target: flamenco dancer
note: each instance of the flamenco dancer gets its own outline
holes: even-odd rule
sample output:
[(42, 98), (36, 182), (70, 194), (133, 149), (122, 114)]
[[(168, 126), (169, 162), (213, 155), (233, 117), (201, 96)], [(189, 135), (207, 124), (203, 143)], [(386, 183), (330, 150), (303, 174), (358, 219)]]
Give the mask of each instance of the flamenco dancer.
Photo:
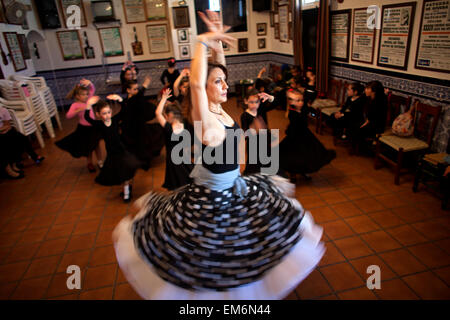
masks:
[(164, 145), (162, 129), (157, 124), (153, 125), (146, 122), (155, 118), (155, 106), (144, 98), (144, 93), (150, 84), (152, 80), (147, 76), (140, 88), (135, 80), (127, 81), (125, 85), (127, 96), (120, 102), (121, 106), (121, 120), (120, 125), (122, 133), (121, 137), (126, 149), (136, 155), (143, 164), (142, 169), (147, 170), (149, 169), (151, 161), (154, 156), (159, 154)]
[[(132, 188), (131, 183), (136, 171), (143, 164), (133, 154), (126, 150), (119, 136), (119, 120), (122, 115), (122, 111), (112, 117), (112, 110), (110, 106), (107, 102), (100, 100), (98, 96), (94, 96), (88, 100), (86, 110), (84, 114), (86, 121), (99, 131), (105, 142), (107, 156), (104, 164), (95, 180), (98, 183), (106, 186), (119, 185), (123, 184), (123, 201), (128, 203), (131, 199), (131, 194)], [(107, 99), (121, 102), (122, 98), (116, 94), (108, 95)], [(102, 120), (95, 120), (91, 118), (90, 113), (91, 108), (93, 108), (97, 117)]]
[(280, 142), (280, 167), (285, 171), (291, 174), (291, 181), (294, 182), (296, 174), (302, 174), (308, 181), (312, 178), (306, 174), (318, 171), (320, 168), (329, 163), (336, 157), (336, 152), (325, 148), (322, 144), (309, 129), (307, 125), (309, 108), (304, 102), (304, 93), (296, 89), (290, 89), (287, 93), (287, 99), (289, 111), (288, 115), (290, 122), (286, 131), (286, 137)]
[[(193, 128), (188, 124), (187, 120), (182, 118), (182, 112), (181, 108), (177, 102), (166, 104), (171, 96), (171, 92), (168, 88), (163, 91), (161, 100), (156, 111), (156, 117), (159, 123), (164, 130), (166, 150), (166, 157), (165, 180), (163, 184), (163, 187), (169, 190), (174, 190), (191, 182), (189, 175), (192, 170), (192, 165), (184, 163), (176, 164), (172, 161), (172, 151), (181, 139), (181, 135), (184, 130), (188, 130), (190, 138), (193, 133)], [(188, 152), (190, 156), (190, 147), (189, 150), (183, 150), (183, 152)], [(163, 115), (163, 109), (165, 115)]]
[[(90, 172), (96, 172), (95, 168), (93, 164), (93, 154), (95, 150), (99, 168), (103, 167), (102, 155), (99, 143), (101, 139), (100, 133), (88, 122), (85, 120), (84, 115), (87, 105), (86, 104), (89, 98), (93, 96), (95, 92), (95, 88), (93, 83), (86, 79), (82, 79), (68, 94), (66, 98), (69, 99), (75, 99), (75, 102), (70, 106), (65, 118), (70, 119), (76, 116), (79, 117), (78, 125), (75, 131), (62, 139), (54, 143), (61, 149), (70, 153), (74, 158), (87, 157), (87, 167)], [(93, 118), (94, 114), (91, 109), (91, 115)]]
[[(126, 217), (119, 223), (113, 234), (116, 254), (120, 267), (131, 285), (144, 299), (275, 299), (285, 297), (313, 270), (323, 255), (324, 249), (320, 241), (322, 229), (314, 224), (311, 215), (294, 199), (285, 195), (294, 187), (279, 177), (256, 175), (240, 178), (239, 173), (239, 164), (234, 161), (230, 163), (197, 164), (191, 174), (194, 182), (167, 194), (150, 193), (139, 200), (142, 209), (134, 218)], [(192, 62), (190, 86), (193, 106), (193, 119), (200, 122), (203, 133), (200, 137), (204, 149), (209, 148), (219, 151), (230, 140), (238, 140), (234, 133), (239, 127), (220, 105), (227, 101), (226, 69), (221, 65), (207, 65), (207, 48), (215, 49), (223, 40), (231, 45), (233, 39), (223, 33), (229, 29), (220, 27), (213, 31), (199, 36)], [(209, 12), (209, 19), (214, 22), (219, 21), (217, 15)], [(232, 158), (237, 159), (237, 144), (235, 143)]]

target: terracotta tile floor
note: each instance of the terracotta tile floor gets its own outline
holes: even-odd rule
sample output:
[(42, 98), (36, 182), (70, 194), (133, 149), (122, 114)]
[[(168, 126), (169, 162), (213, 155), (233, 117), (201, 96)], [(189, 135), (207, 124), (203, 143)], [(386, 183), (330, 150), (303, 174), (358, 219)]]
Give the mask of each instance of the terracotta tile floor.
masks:
[[(327, 252), (316, 270), (289, 295), (286, 299), (450, 299), (450, 212), (440, 210), (440, 200), (422, 187), (416, 195), (411, 190), (413, 177), (410, 173), (402, 176), (400, 186), (393, 185), (393, 172), (388, 168), (373, 170), (373, 159), (360, 156), (349, 156), (345, 146), (332, 146), (331, 136), (326, 133), (318, 138), (328, 147), (336, 149), (338, 156), (332, 163), (313, 175), (312, 181), (298, 180), (296, 196), (324, 229), (324, 236)], [(47, 158), (39, 168), (26, 160), (25, 179), (16, 181), (0, 180), (0, 299), (139, 299), (118, 268), (111, 240), (111, 231), (123, 216), (136, 213), (132, 204), (124, 204), (119, 196), (120, 187), (105, 187), (94, 184), (95, 174), (88, 173), (83, 159), (73, 159), (55, 147), (52, 140), (47, 137), (45, 149), (38, 151)], [(150, 190), (160, 190), (164, 177), (164, 153), (148, 172), (138, 171), (134, 186), (134, 199)], [(69, 290), (65, 284), (69, 276), (66, 272), (68, 265), (79, 265), (82, 273), (81, 290)], [(369, 265), (378, 265), (381, 269), (381, 289), (369, 290), (366, 285)], [(282, 137), (287, 124), (282, 111), (275, 110), (268, 115), (271, 128), (279, 128)], [(64, 132), (57, 130), (57, 139), (74, 130), (76, 122), (64, 121)], [(235, 107), (235, 100), (231, 99), (225, 108), (238, 120), (241, 112)]]

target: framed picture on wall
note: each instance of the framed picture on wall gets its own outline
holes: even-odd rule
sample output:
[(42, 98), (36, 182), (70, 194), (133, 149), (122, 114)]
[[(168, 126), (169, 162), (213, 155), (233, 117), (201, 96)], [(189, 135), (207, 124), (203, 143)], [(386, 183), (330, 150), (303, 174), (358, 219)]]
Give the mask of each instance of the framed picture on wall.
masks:
[(18, 34), (18, 39), (22, 48), (22, 50), (23, 56), (25, 60), (31, 59), (31, 57), (29, 49), (27, 40), (25, 34)]
[(86, 20), (86, 16), (82, 0), (59, 0), (60, 5), (61, 7), (62, 15), (64, 22), (64, 24), (67, 28), (67, 20), (68, 16), (67, 9), (69, 6), (74, 5), (78, 6), (80, 9), (80, 19), (81, 23), (80, 26), (83, 27), (87, 26)]
[(260, 38), (262, 39), (258, 39), (258, 49), (265, 49), (266, 47), (266, 39), (264, 38)]
[(420, 69), (441, 72), (450, 73), (450, 56), (448, 46), (450, 42), (450, 24), (448, 23), (450, 20), (450, 0), (440, 1), (438, 6), (438, 0), (425, 0), (422, 9), (421, 21), (419, 37), (416, 54), (415, 67), (416, 69)]
[(189, 33), (187, 29), (181, 29), (179, 30), (178, 31), (178, 42), (181, 43), (189, 43)]
[(257, 34), (258, 36), (262, 36), (267, 35), (267, 23), (257, 23)]
[(109, 28), (103, 28), (98, 30), (99, 34), (100, 40), (105, 57), (119, 56), (124, 55), (124, 51), (121, 37), (120, 28), (116, 27), (111, 27)]
[(179, 46), (180, 58), (183, 59), (190, 59), (190, 45), (181, 45)]
[(170, 41), (168, 32), (168, 28), (167, 24), (161, 24), (157, 25), (146, 25), (150, 53), (162, 53), (170, 51)]
[(351, 60), (360, 62), (365, 63), (372, 64), (373, 62), (376, 32), (376, 28), (369, 29), (367, 25), (368, 17), (367, 8), (359, 8), (353, 10), (353, 35), (352, 39)]
[(25, 70), (27, 68), (26, 63), (24, 59), (22, 50), (20, 42), (18, 38), (17, 33), (13, 32), (3, 32), (3, 35), (9, 52), (13, 62), (14, 70), (17, 71)]
[(240, 38), (242, 39), (238, 39), (238, 52), (248, 52), (248, 39), (246, 38)]
[(332, 11), (331, 10), (330, 15), (331, 19), (330, 32), (331, 43), (330, 54), (331, 59), (346, 62), (348, 62), (349, 58), (350, 31), (351, 25), (351, 9), (346, 10)]
[(127, 23), (131, 23), (146, 22), (147, 20), (146, 15), (145, 4), (144, 0), (122, 0), (123, 7), (126, 21)]
[(281, 5), (279, 2), (279, 8), (278, 6), (279, 14), (279, 36), (280, 42), (289, 42), (289, 23), (288, 19), (289, 9), (288, 5)]
[(189, 11), (187, 6), (182, 6), (180, 7), (173, 7), (172, 10), (173, 10), (174, 28), (190, 28)]
[(71, 30), (67, 31), (60, 31), (56, 32), (57, 37), (63, 59), (64, 61), (83, 59), (84, 57), (82, 48), (81, 41), (79, 34), (77, 30)]
[(403, 70), (407, 70), (408, 61), (411, 37), (416, 5), (416, 2), (410, 2), (408, 3), (404, 3), (389, 5), (383, 5), (382, 10), (381, 27), (379, 40), (377, 64), (379, 66)]
[(280, 28), (279, 23), (275, 23), (274, 26), (274, 35), (275, 39), (280, 39)]
[(152, 21), (167, 20), (168, 15), (167, 12), (167, 1), (165, 0), (145, 0), (146, 9), (147, 13), (147, 20)]

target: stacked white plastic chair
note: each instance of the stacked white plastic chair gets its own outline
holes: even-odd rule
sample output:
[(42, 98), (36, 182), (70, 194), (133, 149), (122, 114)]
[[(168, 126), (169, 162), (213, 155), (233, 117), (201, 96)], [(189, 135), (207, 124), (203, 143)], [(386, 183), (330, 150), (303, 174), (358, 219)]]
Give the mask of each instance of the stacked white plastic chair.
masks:
[(45, 79), (42, 77), (31, 77), (16, 75), (11, 75), (9, 78), (12, 80), (25, 82), (25, 83), (34, 85), (35, 90), (40, 94), (47, 108), (49, 114), (51, 118), (54, 116), (60, 130), (62, 130), (62, 126), (58, 112), (56, 103), (53, 95), (50, 89), (47, 85)]
[[(53, 128), (50, 116), (42, 98), (40, 94), (36, 91), (35, 86), (25, 82), (27, 89), (29, 93), (29, 96), (26, 95), (20, 83), (16, 81), (4, 80), (0, 80), (0, 89), (2, 97), (9, 101), (13, 101), (17, 100), (26, 102), (28, 109), (34, 116), (35, 121), (39, 128), (41, 124), (45, 124), (48, 132), (51, 138), (55, 138), (55, 134)], [(20, 95), (20, 98), (16, 100), (18, 91)]]
[(26, 136), (28, 136), (34, 133), (42, 149), (46, 146), (40, 131), (37, 126), (33, 114), (28, 111), (28, 107), (24, 101), (16, 100), (7, 100), (0, 98), (0, 105), (8, 110), (11, 116), (12, 121), (14, 126), (16, 130)]

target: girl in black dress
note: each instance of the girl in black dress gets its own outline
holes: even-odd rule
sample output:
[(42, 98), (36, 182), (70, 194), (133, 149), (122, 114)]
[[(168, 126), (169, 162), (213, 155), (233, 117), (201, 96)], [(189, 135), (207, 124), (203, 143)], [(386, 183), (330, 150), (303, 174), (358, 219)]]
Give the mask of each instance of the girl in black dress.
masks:
[[(170, 89), (164, 89), (161, 100), (156, 111), (156, 117), (159, 123), (164, 129), (166, 152), (166, 162), (165, 179), (163, 187), (169, 190), (174, 190), (191, 182), (189, 175), (193, 167), (190, 161), (190, 149), (191, 143), (189, 143), (189, 150), (183, 150), (183, 155), (177, 154), (172, 155), (172, 151), (177, 144), (183, 143), (182, 139), (185, 139), (186, 129), (189, 134), (189, 142), (193, 137), (193, 131), (185, 119), (183, 121), (181, 109), (178, 105), (177, 102), (166, 105), (167, 102), (171, 95)], [(175, 164), (173, 160), (176, 155), (189, 161), (189, 164), (184, 162)], [(165, 117), (163, 114), (163, 108), (164, 109)]]
[(165, 69), (162, 74), (160, 79), (164, 87), (164, 89), (169, 88), (173, 91), (173, 86), (176, 80), (179, 76), (180, 72), (175, 68), (176, 62), (174, 58), (170, 58), (168, 61), (168, 69)]
[(308, 117), (309, 107), (304, 104), (304, 95), (300, 90), (292, 89), (287, 92), (287, 99), (289, 107), (289, 118), (290, 122), (286, 131), (286, 137), (280, 142), (280, 167), (287, 172), (291, 173), (291, 179), (295, 181), (295, 174), (302, 174), (305, 178), (310, 179), (306, 174), (315, 172), (325, 165), (331, 162), (336, 156), (335, 150), (327, 150), (309, 129), (307, 121)]
[(144, 93), (152, 80), (147, 76), (144, 81), (142, 87), (139, 88), (135, 80), (128, 81), (125, 86), (126, 87), (127, 97), (121, 103), (122, 107), (120, 127), (122, 132), (121, 137), (124, 144), (128, 151), (136, 155), (143, 164), (143, 169), (148, 170), (152, 159), (154, 155), (158, 154), (164, 145), (163, 138), (163, 132), (158, 124), (149, 124), (146, 122), (155, 118), (155, 106), (144, 98)]
[[(95, 180), (99, 184), (107, 186), (123, 184), (123, 201), (128, 203), (131, 199), (131, 183), (136, 171), (142, 164), (133, 154), (127, 151), (120, 139), (119, 130), (119, 121), (122, 115), (122, 111), (112, 117), (112, 110), (110, 106), (107, 102), (100, 100), (98, 96), (94, 96), (88, 100), (86, 110), (84, 114), (85, 119), (94, 127), (97, 128), (105, 142), (107, 152), (107, 156), (104, 164)], [(122, 98), (115, 94), (107, 96), (107, 99), (121, 102)], [(90, 111), (92, 107), (95, 111), (95, 115), (101, 120), (95, 120), (90, 117)]]
[(316, 76), (312, 68), (309, 67), (306, 72), (305, 82), (305, 86), (304, 101), (306, 105), (310, 107), (316, 98), (317, 97), (316, 82)]
[[(270, 163), (262, 164), (260, 157), (259, 146), (265, 142), (260, 141), (261, 139), (266, 140), (267, 152), (267, 157), (271, 158), (271, 135), (267, 123), (267, 112), (275, 108), (274, 97), (266, 93), (262, 92), (260, 93), (257, 89), (253, 89), (248, 92), (244, 101), (247, 107), (245, 111), (241, 116), (241, 128), (249, 134), (246, 134), (246, 164), (244, 172), (244, 175), (256, 173), (260, 173), (262, 167), (270, 166)], [(262, 129), (266, 129), (263, 131), (259, 131)]]
[(365, 142), (370, 138), (375, 138), (377, 134), (380, 134), (384, 132), (386, 124), (388, 107), (387, 106), (387, 98), (385, 94), (383, 85), (378, 81), (371, 81), (366, 85), (365, 92), (366, 97), (365, 114), (365, 122), (358, 128), (356, 130), (353, 141), (353, 147), (359, 147), (363, 150), (370, 151), (370, 146)]
[(363, 94), (364, 87), (358, 83), (352, 83), (347, 88), (347, 95), (348, 97), (345, 103), (338, 112), (334, 113), (330, 120), (330, 125), (333, 129), (333, 135), (342, 139), (346, 139), (347, 137), (353, 138), (357, 129), (364, 123), (364, 113), (365, 97)]
[(128, 61), (124, 63), (120, 75), (121, 86), (122, 88), (122, 93), (126, 93), (126, 86), (127, 82), (133, 80), (137, 80), (137, 75), (139, 71), (135, 64), (130, 61)]

